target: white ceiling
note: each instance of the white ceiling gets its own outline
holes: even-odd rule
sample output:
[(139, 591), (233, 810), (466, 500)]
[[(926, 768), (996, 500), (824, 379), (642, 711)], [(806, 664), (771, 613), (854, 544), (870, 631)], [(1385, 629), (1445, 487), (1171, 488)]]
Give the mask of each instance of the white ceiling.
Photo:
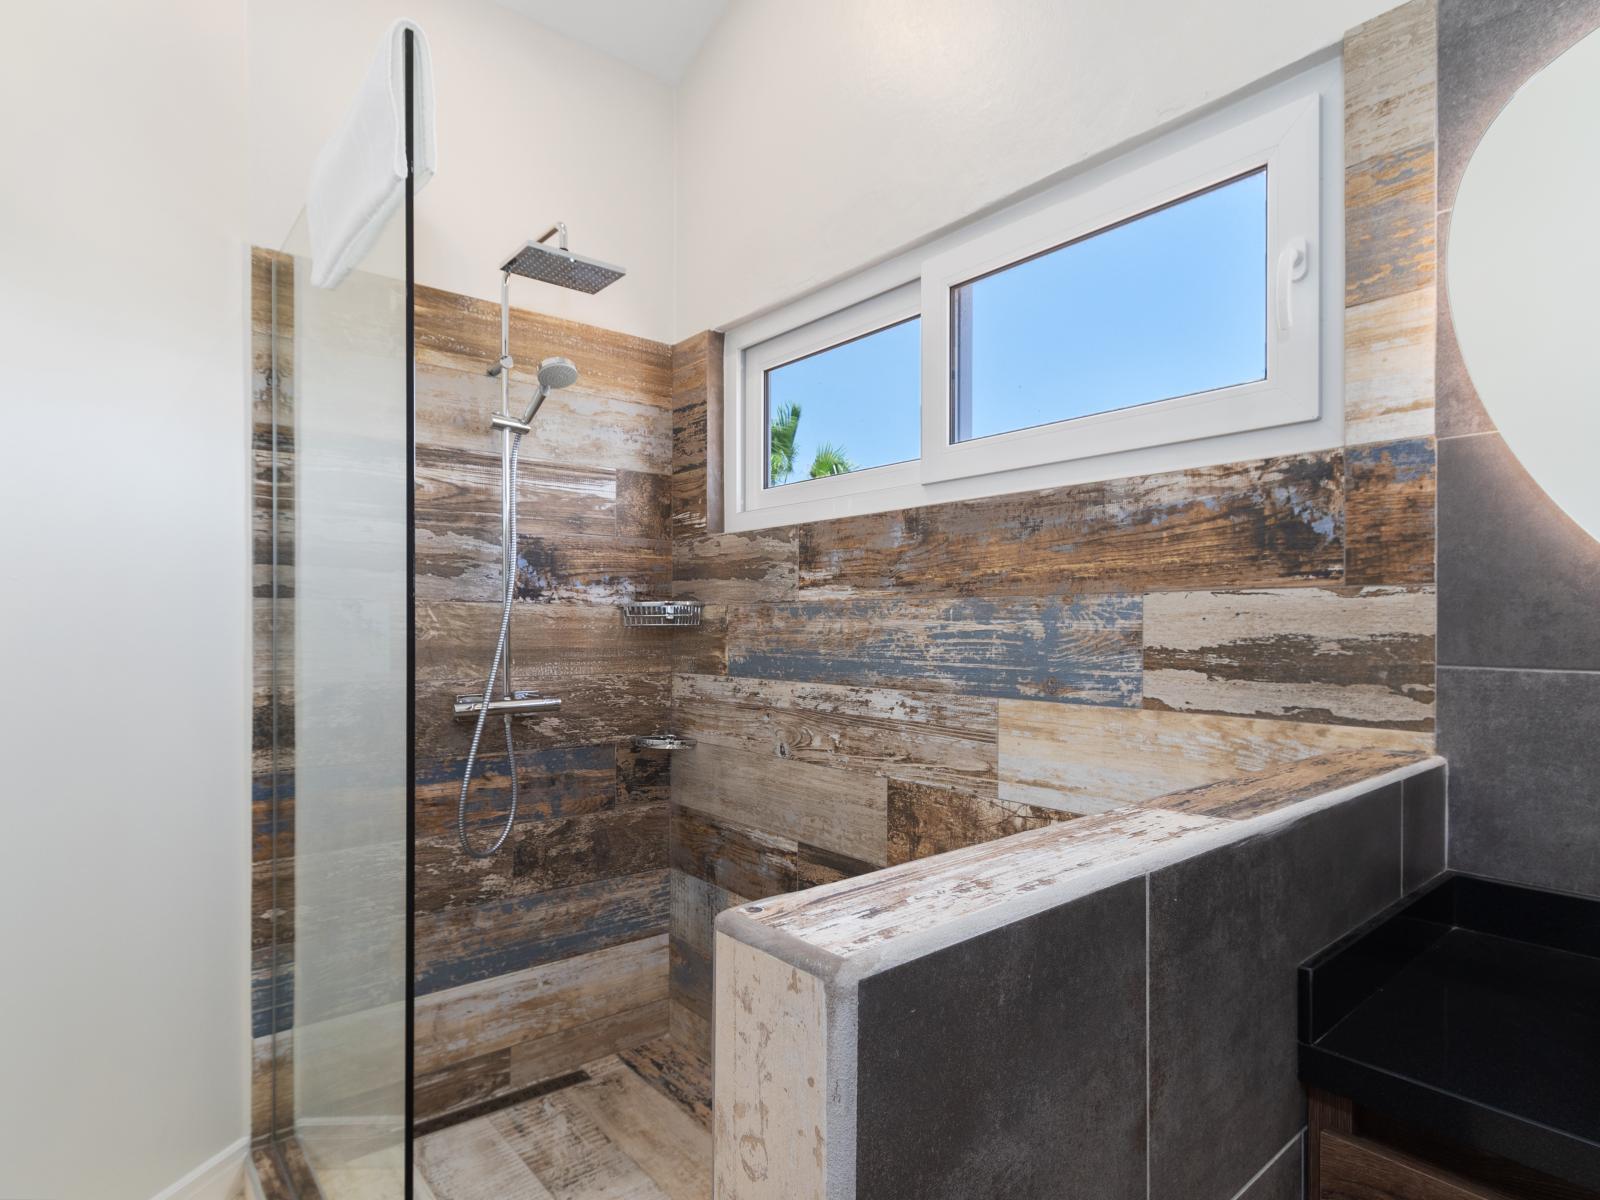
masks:
[(677, 81), (725, 9), (730, 0), (496, 0), (500, 4), (554, 30), (673, 84)]

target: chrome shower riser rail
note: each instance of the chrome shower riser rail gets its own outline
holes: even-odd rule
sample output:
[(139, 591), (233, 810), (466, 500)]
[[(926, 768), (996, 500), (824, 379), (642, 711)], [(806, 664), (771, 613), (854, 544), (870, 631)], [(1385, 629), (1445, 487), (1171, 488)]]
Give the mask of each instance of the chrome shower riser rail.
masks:
[[(456, 719), (474, 718), (474, 726), (458, 798), (457, 829), (461, 850), (472, 859), (489, 858), (505, 844), (515, 824), (519, 794), (512, 717), (558, 712), (562, 701), (512, 689), (513, 667), (509, 637), (517, 569), (517, 460), (522, 437), (530, 433), (533, 419), (551, 391), (571, 386), (578, 378), (578, 370), (567, 358), (549, 357), (539, 363), (536, 391), (519, 421), (510, 410), (510, 373), (514, 365), (509, 342), (510, 323), (509, 282), (513, 272), (558, 285), (592, 293), (621, 277), (623, 270), (574, 255), (566, 247), (565, 225), (558, 225), (560, 247), (552, 252), (540, 245), (550, 234), (513, 255), (502, 268), (500, 338), (500, 355), (487, 373), (500, 379), (501, 404), (490, 425), (501, 433), (502, 461), (501, 465), (502, 603), (498, 634), (486, 683), (478, 695), (457, 695), (453, 710)], [(468, 838), (467, 807), (472, 777), (479, 758), (485, 726), (491, 714), (502, 718), (510, 783), (509, 808), (502, 828), (488, 849), (475, 850)], [(496, 700), (497, 684), (504, 679), (506, 696)]]

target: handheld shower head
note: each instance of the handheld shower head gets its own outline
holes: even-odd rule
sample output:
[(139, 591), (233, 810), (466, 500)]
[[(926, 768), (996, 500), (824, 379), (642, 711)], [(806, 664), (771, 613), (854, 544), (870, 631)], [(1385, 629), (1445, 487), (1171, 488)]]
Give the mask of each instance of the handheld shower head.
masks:
[(530, 424), (544, 401), (551, 391), (563, 389), (575, 383), (578, 377), (578, 370), (571, 361), (563, 357), (551, 357), (541, 361), (537, 373), (538, 389), (522, 420), (523, 425)]
[(578, 377), (578, 372), (575, 366), (570, 360), (563, 357), (551, 357), (541, 361), (536, 376), (541, 389), (548, 391), (563, 389), (575, 383)]

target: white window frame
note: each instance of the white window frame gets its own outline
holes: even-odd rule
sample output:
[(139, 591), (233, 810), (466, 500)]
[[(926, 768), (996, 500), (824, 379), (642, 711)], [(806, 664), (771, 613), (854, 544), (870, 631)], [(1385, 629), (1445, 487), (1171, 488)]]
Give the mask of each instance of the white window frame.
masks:
[[(1342, 444), (1342, 324), (1322, 317), (1340, 313), (1338, 272), (1321, 269), (1342, 261), (1342, 196), (1338, 187), (1337, 127), (1342, 105), (1338, 62), (1320, 65), (1159, 137), (994, 215), (728, 331), (725, 344), (726, 529), (741, 530), (1323, 448)], [(952, 288), (1264, 167), (1268, 175), (1266, 379), (961, 442), (952, 441)], [(766, 488), (765, 372), (919, 314), (921, 318), (921, 457), (910, 462)]]
[(765, 380), (766, 371), (918, 316), (919, 292), (914, 281), (827, 315), (746, 349), (740, 392), (760, 409), (743, 423), (743, 452), (739, 477), (755, 482), (746, 500), (749, 510), (790, 510), (794, 506), (917, 484), (921, 477), (921, 464), (917, 459), (854, 471), (843, 475), (798, 480), (771, 487), (764, 486), (768, 473)]

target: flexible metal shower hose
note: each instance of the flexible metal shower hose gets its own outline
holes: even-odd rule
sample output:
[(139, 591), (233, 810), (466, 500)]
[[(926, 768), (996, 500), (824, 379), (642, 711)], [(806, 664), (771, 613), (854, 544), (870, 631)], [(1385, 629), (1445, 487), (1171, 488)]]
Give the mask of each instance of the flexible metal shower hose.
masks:
[(514, 825), (518, 801), (518, 785), (511, 715), (504, 716), (504, 730), (510, 780), (510, 804), (504, 826), (492, 844), (486, 850), (477, 850), (469, 843), (466, 818), (469, 789), (507, 644), (512, 612), (516, 573), (517, 519), (516, 488), (518, 455), (522, 433), (513, 434), (509, 454), (508, 482), (510, 490), (506, 535), (502, 550), (503, 600), (498, 637), (474, 730), (462, 780), (458, 803), (457, 825), (459, 842), (464, 853), (475, 860), (493, 856), (505, 843)]

